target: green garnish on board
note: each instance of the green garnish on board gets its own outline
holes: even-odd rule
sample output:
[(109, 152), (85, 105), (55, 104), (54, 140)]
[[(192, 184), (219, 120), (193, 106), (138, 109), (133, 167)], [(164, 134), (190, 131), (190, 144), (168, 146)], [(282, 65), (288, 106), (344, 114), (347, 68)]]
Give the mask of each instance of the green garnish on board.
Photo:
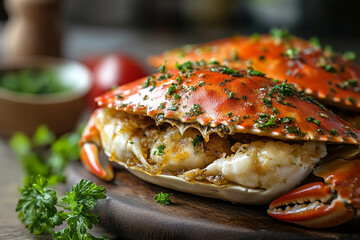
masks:
[(174, 193), (165, 193), (162, 192), (158, 193), (158, 194), (154, 196), (154, 200), (156, 200), (158, 204), (159, 203), (163, 205), (170, 205), (172, 202), (170, 198), (173, 194)]
[[(98, 200), (106, 198), (106, 190), (103, 186), (98, 186), (90, 181), (83, 179), (61, 198), (61, 201), (58, 200), (56, 190), (47, 187), (48, 181), (43, 176), (32, 176), (28, 184), (20, 189), (20, 198), (16, 207), (16, 212), (18, 212), (18, 217), (30, 231), (31, 233), (36, 234), (47, 233), (52, 234), (54, 239), (109, 239), (108, 237), (104, 236), (96, 238), (86, 231), (99, 222), (99, 215), (92, 212)], [(68, 223), (66, 228), (55, 232), (54, 227), (63, 224), (64, 222)]]
[[(33, 176), (41, 175), (49, 179), (48, 180), (49, 184), (53, 184), (65, 181), (65, 169), (69, 162), (79, 159), (79, 145), (78, 145), (84, 125), (80, 125), (76, 132), (66, 134), (57, 139), (54, 134), (44, 125), (38, 128), (32, 138), (27, 137), (24, 133), (16, 133), (10, 140), (10, 145), (17, 156), (20, 160), (23, 169), (25, 173), (24, 183), (28, 183), (32, 175)], [(44, 148), (50, 146), (46, 152)]]

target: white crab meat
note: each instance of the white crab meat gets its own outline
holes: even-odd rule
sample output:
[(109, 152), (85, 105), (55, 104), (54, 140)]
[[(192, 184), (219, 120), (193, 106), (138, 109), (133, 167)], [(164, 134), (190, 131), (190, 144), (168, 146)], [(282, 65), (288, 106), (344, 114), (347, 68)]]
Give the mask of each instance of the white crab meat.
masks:
[(215, 133), (211, 134), (208, 143), (203, 140), (199, 131), (193, 128), (188, 128), (182, 135), (175, 125), (166, 124), (155, 126), (154, 120), (140, 116), (117, 112), (107, 109), (102, 109), (97, 116), (96, 125), (100, 133), (103, 148), (110, 160), (115, 161), (126, 167), (134, 174), (148, 182), (182, 191), (193, 193), (199, 195), (225, 199), (233, 202), (252, 203), (264, 203), (290, 190), (300, 183), (311, 171), (315, 165), (321, 158), (325, 157), (327, 152), (325, 144), (320, 142), (290, 143), (267, 139), (261, 140), (255, 139), (244, 141), (245, 135), (241, 134), (233, 139), (238, 140), (235, 144), (230, 144), (229, 140), (232, 136), (222, 138)]

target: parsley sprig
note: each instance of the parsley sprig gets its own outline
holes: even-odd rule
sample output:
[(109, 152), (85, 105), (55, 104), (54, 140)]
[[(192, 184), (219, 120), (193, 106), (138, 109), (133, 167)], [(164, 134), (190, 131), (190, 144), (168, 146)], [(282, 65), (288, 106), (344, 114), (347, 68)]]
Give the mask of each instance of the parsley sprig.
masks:
[(164, 205), (170, 205), (172, 203), (170, 197), (171, 195), (172, 197), (173, 193), (165, 193), (162, 192), (158, 193), (158, 194), (154, 196), (154, 200), (158, 201), (156, 202)]
[(10, 141), (10, 145), (17, 156), (20, 160), (25, 174), (24, 183), (29, 183), (31, 176), (42, 175), (48, 179), (49, 184), (53, 184), (61, 182), (65, 182), (65, 176), (64, 172), (69, 162), (79, 158), (79, 147), (78, 145), (84, 125), (79, 126), (76, 132), (66, 134), (57, 139), (54, 134), (45, 126), (43, 125), (38, 127), (33, 137), (31, 138), (22, 133), (18, 133), (13, 136)]
[[(52, 234), (54, 239), (109, 239), (105, 236), (97, 238), (86, 231), (99, 222), (99, 215), (92, 212), (99, 199), (106, 199), (106, 189), (101, 186), (97, 186), (93, 182), (83, 179), (79, 183), (72, 187), (71, 191), (67, 192), (59, 204), (56, 192), (52, 189), (47, 187), (48, 182), (44, 176), (32, 176), (29, 182), (20, 191), (20, 197), (16, 209), (19, 219), (27, 226), (31, 233), (40, 234), (45, 232)], [(67, 221), (67, 227), (54, 233), (54, 227), (62, 224)], [(59, 212), (57, 208), (61, 209)]]

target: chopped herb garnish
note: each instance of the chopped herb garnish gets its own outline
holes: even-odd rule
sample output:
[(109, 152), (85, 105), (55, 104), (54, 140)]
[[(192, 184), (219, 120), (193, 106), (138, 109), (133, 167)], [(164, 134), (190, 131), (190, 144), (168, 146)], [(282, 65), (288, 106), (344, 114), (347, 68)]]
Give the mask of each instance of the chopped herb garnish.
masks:
[(274, 127), (275, 125), (276, 119), (276, 115), (272, 115), (268, 120), (268, 121), (261, 125), (260, 126), (261, 129), (265, 127)]
[(181, 64), (177, 63), (175, 65), (177, 69), (179, 69), (181, 73), (190, 72), (192, 72), (193, 68), (193, 63), (192, 61), (188, 61)]
[(299, 49), (296, 49), (290, 48), (286, 50), (286, 52), (285, 56), (286, 56), (290, 59), (294, 59), (297, 54), (299, 53)]
[(339, 65), (339, 70), (340, 72), (344, 72), (345, 70), (345, 66), (343, 65)]
[(312, 96), (307, 96), (302, 92), (300, 92), (301, 95), (300, 96), (302, 100), (312, 103), (316, 105), (322, 109), (322, 110), (326, 111), (325, 107), (314, 99)]
[(272, 103), (270, 98), (265, 98), (261, 100), (263, 101), (262, 102), (268, 107), (272, 107)]
[(152, 81), (152, 86), (150, 90), (148, 91), (153, 91), (156, 87), (156, 82), (154, 81)]
[(157, 80), (162, 80), (167, 79), (171, 77), (171, 74), (169, 73), (165, 73), (167, 74), (163, 74), (158, 77)]
[(225, 115), (229, 118), (233, 117), (232, 116), (232, 112), (230, 112)]
[(225, 77), (224, 81), (219, 83), (219, 86), (221, 86), (227, 83), (228, 82), (232, 81), (234, 79), (226, 79)]
[(321, 128), (317, 129), (317, 132), (322, 135), (324, 135), (325, 134), (323, 130), (324, 129), (319, 129)]
[(322, 67), (326, 72), (328, 72), (335, 73), (336, 71), (335, 67), (330, 64), (326, 64), (326, 65)]
[(219, 65), (220, 63), (214, 58), (212, 58), (209, 62), (210, 65)]
[(159, 72), (162, 73), (166, 73), (166, 60), (158, 69)]
[(309, 122), (313, 122), (317, 125), (320, 125), (321, 121), (319, 120), (314, 119), (314, 117), (310, 116), (312, 117), (308, 117), (306, 120)]
[(346, 130), (344, 133), (351, 136), (355, 138), (357, 138), (357, 136), (349, 127), (347, 132)]
[(276, 102), (281, 103), (281, 104), (295, 108), (296, 108), (296, 106), (286, 101), (283, 101), (279, 99), (277, 100), (276, 101)]
[(288, 126), (285, 126), (285, 128), (287, 131), (287, 132), (296, 134), (301, 136), (305, 136), (307, 134), (303, 132), (301, 132), (300, 127), (290, 126), (286, 125)]
[(316, 37), (311, 37), (309, 40), (310, 44), (315, 48), (319, 48), (321, 45), (319, 39)]
[(167, 96), (171, 96), (174, 92), (176, 88), (176, 85), (173, 83), (172, 83), (168, 90), (166, 94)]
[(260, 34), (258, 33), (254, 33), (250, 36), (250, 40), (252, 41), (256, 41), (260, 38)]
[(192, 142), (192, 143), (194, 147), (199, 145), (201, 141), (202, 142), (203, 141), (203, 137), (200, 135), (196, 135)]
[(215, 72), (219, 72), (223, 74), (227, 74), (231, 76), (232, 77), (243, 77), (243, 74), (241, 73), (237, 70), (235, 70), (231, 68), (229, 68), (225, 66), (221, 66), (219, 67), (211, 67), (210, 71)]
[(175, 79), (175, 81), (177, 81), (179, 85), (182, 83), (181, 77), (179, 76), (178, 75)]
[(159, 107), (160, 109), (164, 109), (165, 107), (165, 103), (161, 103)]
[(166, 110), (177, 111), (178, 110), (178, 106), (174, 106), (169, 108)]
[(199, 87), (201, 87), (205, 85), (205, 81), (204, 83), (203, 81), (199, 83)]
[(247, 96), (245, 95), (243, 95), (242, 98), (245, 102), (247, 98)]
[(118, 107), (122, 108), (127, 106), (129, 104), (124, 103), (122, 104)]
[(335, 129), (331, 129), (333, 130), (329, 130), (330, 134), (335, 135), (339, 134), (337, 133), (339, 132)]
[(251, 76), (258, 76), (263, 77), (267, 74), (264, 73), (253, 69), (253, 67), (248, 67), (248, 75)]
[(119, 94), (118, 94), (115, 96), (119, 99), (122, 99), (124, 97), (122, 96)]
[(179, 100), (181, 98), (180, 95), (179, 95), (175, 93), (174, 95), (174, 99), (177, 100)]
[(346, 81), (347, 84), (353, 87), (357, 86), (357, 81), (359, 80), (355, 79), (350, 79)]
[(293, 123), (295, 119), (292, 117), (286, 117), (282, 118), (279, 118), (280, 122), (284, 124), (289, 124)]
[(150, 84), (151, 80), (155, 78), (154, 76), (149, 76), (145, 81), (143, 84), (143, 88), (147, 88)]
[(203, 111), (201, 111), (201, 107), (200, 104), (194, 104), (193, 108), (189, 110), (191, 111), (189, 112), (184, 113), (187, 115), (194, 116), (199, 115), (203, 113)]
[(154, 200), (156, 200), (158, 204), (159, 203), (163, 205), (168, 205), (172, 203), (170, 197), (171, 195), (172, 197), (173, 193), (165, 193), (161, 192), (159, 193), (158, 194), (154, 196)]
[(356, 54), (354, 52), (350, 51), (346, 51), (343, 55), (343, 58), (347, 60), (348, 61), (354, 61), (356, 58)]
[(355, 100), (351, 97), (348, 97), (347, 99), (351, 104), (355, 104)]
[(194, 86), (190, 86), (189, 89), (193, 91), (197, 90), (196, 89), (196, 87)]
[(229, 91), (228, 89), (224, 89), (224, 91), (228, 94), (228, 98), (231, 99), (235, 98), (234, 97), (234, 94), (238, 94), (237, 93)]
[(285, 41), (289, 41), (291, 39), (291, 35), (289, 31), (286, 29), (274, 28), (270, 30), (270, 34), (273, 39), (278, 40)]
[(260, 55), (259, 58), (259, 60), (262, 60), (260, 61), (265, 60), (265, 56), (264, 55)]
[(278, 85), (273, 86), (271, 89), (270, 93), (268, 95), (272, 98), (274, 93), (278, 93), (280, 98), (283, 99), (287, 97), (288, 96), (294, 96), (295, 90), (294, 86), (290, 84), (287, 84), (287, 83), (286, 79), (285, 81)]
[(162, 156), (164, 155), (164, 150), (166, 147), (166, 145), (164, 144), (162, 144), (158, 146), (157, 149), (157, 155)]

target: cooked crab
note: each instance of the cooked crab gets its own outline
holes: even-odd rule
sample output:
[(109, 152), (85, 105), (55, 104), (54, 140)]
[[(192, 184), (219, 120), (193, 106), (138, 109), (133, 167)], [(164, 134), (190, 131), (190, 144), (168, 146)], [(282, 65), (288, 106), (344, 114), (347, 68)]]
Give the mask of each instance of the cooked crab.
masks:
[(356, 55), (351, 52), (341, 55), (334, 53), (330, 47), (321, 48), (318, 40), (308, 41), (290, 35), (286, 30), (274, 29), (270, 35), (261, 35), (255, 34), (251, 37), (243, 36), (236, 36), (231, 38), (223, 39), (199, 45), (187, 46), (166, 52), (161, 55), (152, 57), (148, 60), (152, 65), (158, 67), (166, 60), (168, 67), (174, 67), (176, 62), (183, 62), (187, 60), (195, 61), (199, 61), (203, 59), (207, 61), (211, 60), (233, 67), (252, 67), (265, 73), (269, 77), (283, 81), (287, 79), (288, 83), (294, 84), (298, 90), (302, 90), (307, 94), (312, 96), (327, 106), (331, 106), (332, 110), (359, 129), (360, 129), (360, 116), (353, 111), (360, 112), (360, 67), (353, 62)]
[[(219, 198), (235, 202), (251, 204), (260, 204), (267, 203), (279, 196), (286, 194), (270, 205), (269, 214), (273, 217), (311, 227), (327, 227), (339, 224), (356, 217), (360, 199), (359, 162), (357, 157), (360, 133), (346, 122), (330, 112), (320, 103), (296, 90), (292, 85), (262, 77), (260, 72), (240, 70), (217, 65), (202, 66), (186, 63), (178, 66), (180, 70), (168, 70), (163, 66), (159, 73), (117, 88), (95, 99), (102, 108), (93, 113), (81, 140), (81, 159), (86, 168), (99, 177), (105, 180), (111, 180), (114, 176), (111, 165), (102, 163), (98, 153), (104, 151), (109, 160), (126, 167), (131, 173), (148, 182), (177, 190), (204, 196)], [(325, 184), (316, 183), (306, 188), (305, 195), (302, 188), (286, 195), (312, 173), (313, 168), (316, 175), (325, 178)], [(341, 163), (342, 171), (331, 168), (336, 163)]]

